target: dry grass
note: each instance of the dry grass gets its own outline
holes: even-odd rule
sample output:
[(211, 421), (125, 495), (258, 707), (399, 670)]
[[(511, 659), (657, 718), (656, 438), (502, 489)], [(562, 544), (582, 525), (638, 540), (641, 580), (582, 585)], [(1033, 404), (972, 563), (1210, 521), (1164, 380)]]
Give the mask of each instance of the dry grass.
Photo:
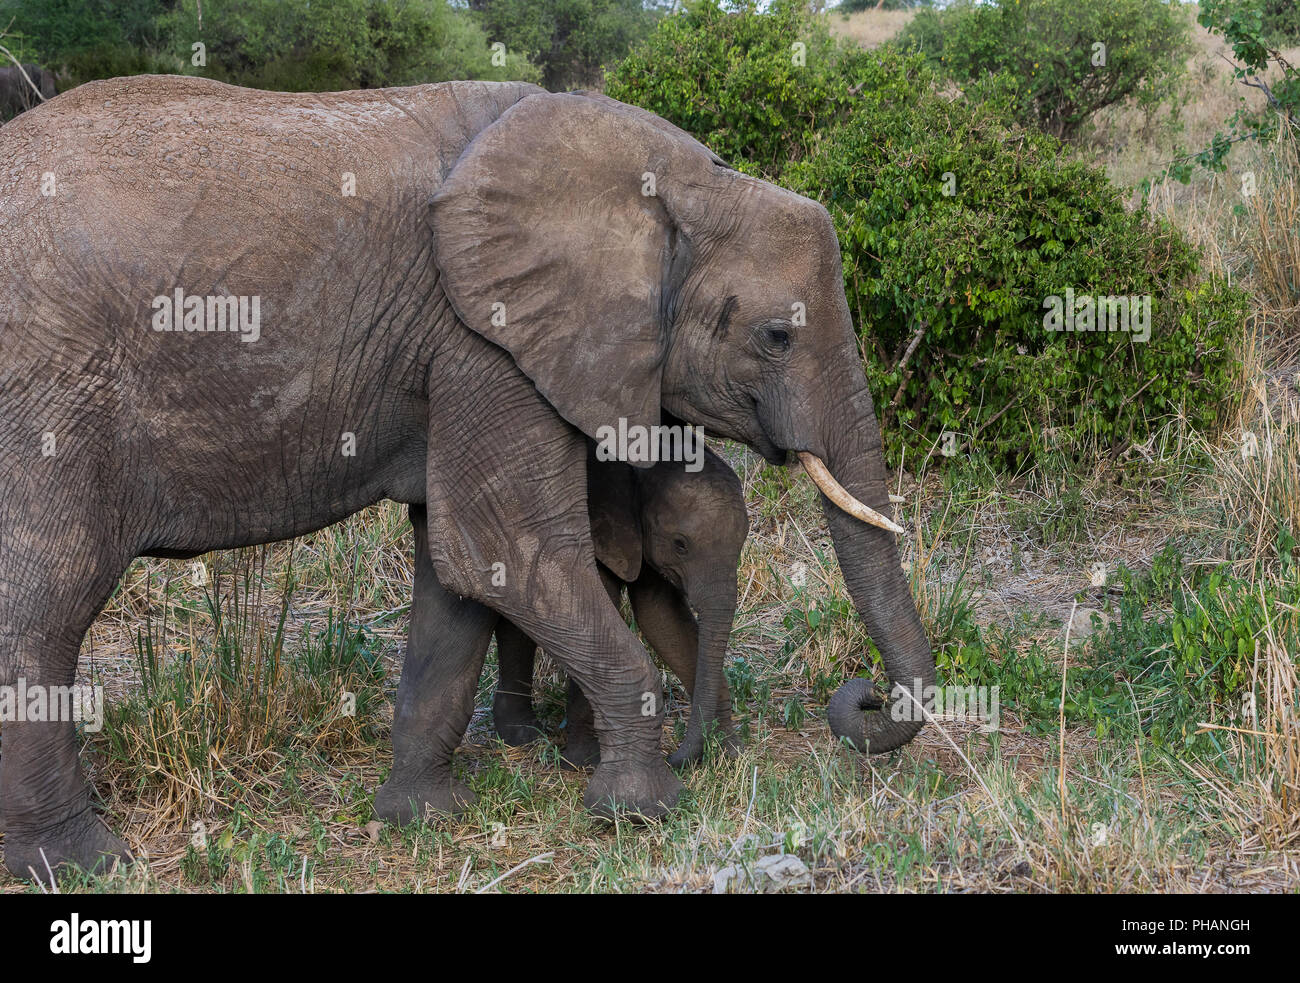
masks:
[[(1196, 7), (1186, 8), (1193, 35), (1193, 51), (1186, 62), (1187, 74), (1183, 104), (1177, 109), (1178, 128), (1170, 128), (1168, 108), (1152, 116), (1126, 103), (1110, 107), (1097, 114), (1086, 145), (1090, 155), (1106, 168), (1113, 181), (1121, 187), (1135, 188), (1142, 180), (1159, 172), (1184, 149), (1199, 150), (1210, 145), (1215, 134), (1223, 130), (1225, 123), (1240, 107), (1254, 111), (1265, 106), (1265, 96), (1258, 89), (1242, 85), (1232, 77), (1231, 49), (1221, 36), (1209, 32), (1195, 21)], [(1191, 204), (1207, 185), (1217, 186), (1225, 180), (1231, 189), (1241, 188), (1240, 174), (1258, 164), (1257, 149), (1248, 144), (1234, 149), (1227, 177), (1197, 173), (1189, 186), (1176, 185), (1179, 205)], [(1282, 51), (1293, 64), (1300, 55), (1300, 47)], [(1267, 81), (1276, 82), (1279, 73), (1266, 74)]]
[(830, 11), (829, 21), (833, 34), (850, 39), (867, 48), (875, 48), (897, 35), (915, 15), (914, 11), (902, 10), (865, 10), (846, 15)]
[(1277, 360), (1287, 365), (1300, 358), (1300, 165), (1300, 139), (1290, 128), (1280, 129), (1257, 178), (1257, 190), (1246, 202), (1253, 223), (1245, 237), (1245, 247), (1253, 266), (1253, 284), (1262, 309), (1274, 319), (1269, 327)]

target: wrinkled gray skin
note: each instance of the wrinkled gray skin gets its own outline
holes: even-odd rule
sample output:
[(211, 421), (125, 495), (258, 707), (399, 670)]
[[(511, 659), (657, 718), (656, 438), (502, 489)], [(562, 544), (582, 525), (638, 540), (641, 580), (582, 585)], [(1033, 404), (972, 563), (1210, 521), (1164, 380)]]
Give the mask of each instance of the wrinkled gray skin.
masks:
[[(184, 557), (307, 534), (385, 498), (409, 504), (418, 544), (410, 642), (395, 713), (389, 800), (453, 810), (465, 797), (451, 777), (450, 754), (472, 714), (477, 657), (499, 611), (541, 644), (590, 698), (601, 755), (583, 801), (598, 814), (663, 815), (682, 787), (659, 753), (663, 704), (658, 670), (610, 601), (597, 570), (586, 499), (585, 441), (605, 425), (654, 426), (662, 409), (782, 463), (791, 450), (818, 454), (848, 491), (879, 512), (888, 506), (878, 430), (842, 288), (839, 250), (828, 214), (818, 204), (728, 168), (689, 136), (651, 115), (597, 96), (548, 94), (528, 84), (472, 82), (330, 94), (265, 93), (194, 78), (144, 76), (84, 84), (0, 127), (0, 549), (0, 685), (70, 685), (84, 635), (134, 556)], [(6, 723), (0, 777), (6, 867), (19, 875), (70, 861), (89, 868), (130, 853), (94, 816), (71, 721)], [(890, 536), (823, 502), (848, 589), (895, 681), (933, 681), (933, 661)], [(248, 344), (233, 332), (156, 332), (154, 297), (259, 297), (261, 338)], [(898, 746), (919, 728), (876, 711), (862, 725), (872, 752)], [(642, 715), (645, 694), (658, 694), (659, 714)], [(58, 193), (42, 195), (42, 175), (54, 173)], [(434, 653), (433, 638), (457, 642)]]
[[(4, 122), (37, 105), (43, 100), (53, 99), (57, 92), (57, 79), (53, 72), (35, 65), (25, 64), (24, 68), (31, 81), (26, 81), (15, 65), (0, 65), (0, 122)], [(40, 93), (39, 97), (33, 89), (33, 84)]]
[[(636, 622), (655, 654), (673, 671), (693, 699), (685, 739), (667, 761), (675, 767), (701, 760), (707, 735), (715, 734), (725, 747), (735, 746), (730, 697), (723, 670), (736, 604), (736, 571), (749, 528), (741, 484), (729, 465), (706, 448), (701, 471), (688, 473), (679, 462), (661, 462), (646, 470), (588, 459), (588, 498), (596, 556), (612, 600), (616, 605), (626, 584)], [(536, 643), (506, 619), (497, 624), (499, 679), (493, 703), (494, 726), (505, 743), (518, 746), (537, 739), (543, 731), (531, 705)], [(577, 768), (599, 763), (599, 750), (590, 706), (580, 688), (569, 683), (564, 761)]]

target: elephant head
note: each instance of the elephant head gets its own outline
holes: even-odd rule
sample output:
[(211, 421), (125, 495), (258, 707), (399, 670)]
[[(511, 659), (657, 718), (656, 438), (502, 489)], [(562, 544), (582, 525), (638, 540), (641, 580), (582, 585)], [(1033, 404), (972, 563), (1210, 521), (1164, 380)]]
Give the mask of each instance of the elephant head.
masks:
[[(919, 688), (934, 683), (934, 663), (884, 512), (888, 503), (879, 431), (842, 285), (841, 257), (830, 217), (820, 204), (734, 170), (682, 131), (650, 114), (597, 95), (540, 93), (517, 102), (468, 146), (433, 199), (432, 227), (442, 288), (464, 323), (507, 351), (559, 414), (593, 439), (602, 427), (659, 425), (661, 409), (717, 435), (740, 440), (776, 464), (797, 453), (821, 487), (823, 505), (849, 593), (883, 657), (888, 677), (920, 700)], [(832, 700), (832, 729), (866, 751), (884, 752), (911, 740), (921, 724), (893, 718), (861, 683), (853, 681)]]

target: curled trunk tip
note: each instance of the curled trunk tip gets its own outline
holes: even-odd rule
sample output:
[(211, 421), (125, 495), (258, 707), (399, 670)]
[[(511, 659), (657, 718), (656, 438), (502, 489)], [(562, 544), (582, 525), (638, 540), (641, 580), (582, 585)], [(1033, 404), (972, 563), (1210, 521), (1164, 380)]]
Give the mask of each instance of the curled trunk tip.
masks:
[(878, 754), (891, 751), (909, 742), (921, 728), (923, 722), (910, 720), (897, 721), (892, 719), (877, 688), (867, 679), (855, 677), (846, 681), (833, 695), (827, 705), (827, 717), (830, 728), (836, 740), (846, 739), (853, 748), (864, 753)]

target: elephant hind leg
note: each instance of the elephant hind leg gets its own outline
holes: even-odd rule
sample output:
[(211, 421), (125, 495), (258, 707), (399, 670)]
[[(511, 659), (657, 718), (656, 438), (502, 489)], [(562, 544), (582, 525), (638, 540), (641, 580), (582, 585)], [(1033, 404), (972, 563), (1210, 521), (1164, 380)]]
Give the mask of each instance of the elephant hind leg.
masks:
[[(4, 862), (14, 876), (43, 878), (63, 864), (97, 871), (132, 857), (124, 842), (111, 834), (93, 812), (91, 792), (79, 765), (74, 719), (85, 706), (76, 700), (74, 686), (81, 641), (129, 562), (129, 551), (112, 545), (94, 529), (95, 521), (74, 503), (65, 508), (19, 509), (10, 501), (7, 515), (0, 516), (0, 685), (27, 696), (24, 718), (5, 721), (3, 754), (0, 758), (0, 824), (5, 830)], [(40, 707), (41, 720), (34, 720), (33, 703)]]
[(493, 701), (493, 717), (495, 729), (505, 744), (512, 746), (521, 746), (535, 741), (543, 735), (543, 730), (534, 710), (532, 699), (534, 663), (537, 646), (533, 640), (506, 619), (501, 619), (495, 629), (498, 653), (499, 678)]

